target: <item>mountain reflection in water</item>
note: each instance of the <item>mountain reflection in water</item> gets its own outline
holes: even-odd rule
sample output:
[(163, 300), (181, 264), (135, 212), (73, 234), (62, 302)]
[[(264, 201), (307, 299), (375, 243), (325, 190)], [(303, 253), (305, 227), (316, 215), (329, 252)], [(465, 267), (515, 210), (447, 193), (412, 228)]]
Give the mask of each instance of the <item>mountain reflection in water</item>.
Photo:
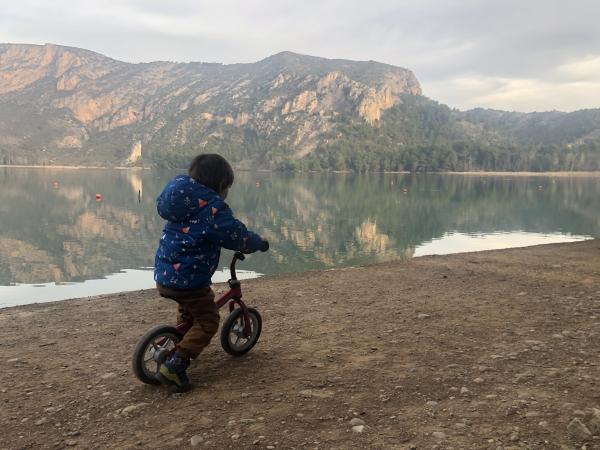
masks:
[[(482, 249), (482, 240), (455, 239), (459, 236), (495, 235), (493, 248), (542, 242), (552, 242), (600, 236), (600, 178), (486, 177), (452, 175), (348, 174), (295, 174), (238, 172), (228, 201), (239, 218), (272, 242), (272, 251), (247, 258), (241, 268), (265, 274), (361, 264), (412, 257), (421, 247), (444, 244), (452, 252)], [(164, 223), (155, 211), (155, 199), (173, 172), (142, 170), (44, 169), (0, 168), (0, 285), (58, 282), (80, 282), (104, 277), (125, 270), (152, 266), (155, 248)], [(225, 251), (220, 264), (227, 265), (230, 254)], [(0, 288), (0, 299), (8, 294)]]

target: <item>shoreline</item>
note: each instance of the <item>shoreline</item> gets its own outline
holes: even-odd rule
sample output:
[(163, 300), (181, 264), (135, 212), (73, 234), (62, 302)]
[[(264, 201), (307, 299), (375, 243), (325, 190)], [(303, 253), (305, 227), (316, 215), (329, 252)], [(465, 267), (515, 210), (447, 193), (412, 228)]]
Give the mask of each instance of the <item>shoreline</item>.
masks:
[(17, 168), (40, 169), (59, 169), (78, 170), (85, 169), (120, 170), (150, 170), (153, 168), (149, 167), (131, 166), (133, 167), (119, 166), (110, 167), (102, 166), (93, 166), (71, 165), (6, 165), (0, 164), (0, 168)]
[[(381, 172), (365, 172), (369, 174), (389, 174), (412, 175), (457, 175), (480, 176), (508, 176), (531, 177), (600, 177), (600, 171), (559, 171), (537, 172), (526, 171), (516, 172), (486, 171), (451, 171), (429, 172), (388, 171), (387, 171)], [(90, 169), (117, 170), (153, 170), (153, 168), (148, 166), (137, 166), (133, 167), (121, 166), (113, 166), (109, 167), (103, 166), (63, 165), (6, 165), (0, 164), (0, 168), (17, 168), (40, 169), (57, 169), (80, 170)], [(351, 171), (343, 171), (337, 170), (320, 172), (316, 171), (296, 172), (278, 171), (270, 169), (236, 169), (242, 172), (277, 173), (313, 173), (342, 175), (359, 173)], [(185, 170), (183, 169), (172, 169), (175, 170)]]
[[(600, 408), (598, 344), (600, 329), (600, 240), (415, 258), (407, 261), (270, 276), (243, 282), (244, 299), (261, 312), (264, 327), (258, 344), (245, 358), (231, 358), (222, 351), (217, 336), (188, 372), (196, 388), (183, 396), (137, 382), (130, 370), (131, 353), (142, 335), (154, 326), (175, 321), (175, 303), (159, 297), (153, 289), (40, 304), (17, 306), (0, 310), (0, 341), (4, 360), (0, 380), (2, 398), (0, 448), (115, 448), (182, 449), (200, 441), (203, 448), (271, 448), (300, 448), (307, 447), (357, 449), (461, 448), (504, 447), (509, 440), (515, 448), (579, 448), (591, 435), (572, 433), (574, 419), (592, 428), (594, 408)], [(226, 286), (216, 285), (217, 294)]]

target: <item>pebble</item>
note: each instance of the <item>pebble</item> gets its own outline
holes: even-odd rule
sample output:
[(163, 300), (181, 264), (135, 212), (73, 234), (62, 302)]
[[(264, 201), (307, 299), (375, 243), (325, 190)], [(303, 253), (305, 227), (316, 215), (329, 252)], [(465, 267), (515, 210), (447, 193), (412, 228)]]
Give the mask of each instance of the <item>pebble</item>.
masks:
[(477, 377), (479, 378), (475, 378), (474, 381), (475, 383), (480, 384), (484, 382), (484, 379), (481, 377)]
[(35, 425), (38, 426), (45, 424), (48, 421), (47, 418), (42, 418), (40, 419), (36, 421), (35, 420)]
[(430, 317), (430, 315), (429, 314), (421, 313), (417, 315), (417, 318), (420, 319), (426, 319)]
[(316, 390), (306, 389), (307, 390), (303, 390), (299, 391), (299, 395), (305, 397), (324, 398), (322, 399), (329, 398), (330, 398), (334, 396), (334, 392), (324, 391), (320, 391)]
[(510, 435), (509, 439), (511, 442), (515, 442), (519, 440), (519, 434), (515, 432)]
[(231, 437), (232, 440), (239, 440), (240, 436), (239, 434), (233, 434)]
[(592, 437), (592, 433), (579, 419), (575, 418), (568, 424), (567, 429), (573, 437), (582, 441), (590, 439)]
[(70, 439), (65, 441), (65, 445), (70, 446), (76, 446), (78, 442), (75, 440)]
[(434, 401), (428, 401), (427, 403), (426, 401), (426, 406), (430, 407), (434, 407), (438, 405), (438, 402)]
[(355, 426), (365, 425), (365, 422), (361, 419), (354, 417), (356, 418), (351, 419), (350, 421), (350, 425), (354, 427)]
[(365, 426), (363, 425), (357, 425), (352, 427), (352, 431), (358, 433), (362, 433), (364, 430)]
[(122, 415), (127, 415), (142, 409), (143, 408), (149, 404), (147, 403), (141, 402), (143, 403), (133, 404), (135, 405), (130, 405), (122, 409), (121, 412)]
[(106, 373), (102, 375), (101, 376), (100, 378), (104, 380), (116, 377), (117, 375), (113, 372), (109, 372), (111, 373)]
[(446, 439), (446, 435), (445, 433), (440, 431), (437, 431), (432, 433), (432, 437), (438, 441), (441, 441)]
[(269, 450), (273, 450), (276, 448), (272, 445), (269, 445), (265, 447), (267, 448), (265, 449)]
[(595, 435), (599, 435), (600, 433), (600, 410), (595, 408), (592, 408), (592, 413), (590, 418), (588, 422), (588, 427), (593, 434)]
[(212, 425), (213, 421), (213, 420), (207, 417), (201, 417), (195, 420), (195, 425), (197, 425), (201, 427), (209, 427)]
[(199, 435), (195, 435), (191, 437), (190, 442), (191, 446), (194, 447), (195, 447), (201, 444), (204, 440), (205, 439), (201, 436)]
[(8, 359), (7, 362), (8, 363), (15, 363), (20, 361), (19, 358), (10, 358), (12, 359)]
[(470, 394), (470, 390), (466, 387), (462, 386), (464, 387), (461, 387), (460, 392), (462, 395), (466, 395)]

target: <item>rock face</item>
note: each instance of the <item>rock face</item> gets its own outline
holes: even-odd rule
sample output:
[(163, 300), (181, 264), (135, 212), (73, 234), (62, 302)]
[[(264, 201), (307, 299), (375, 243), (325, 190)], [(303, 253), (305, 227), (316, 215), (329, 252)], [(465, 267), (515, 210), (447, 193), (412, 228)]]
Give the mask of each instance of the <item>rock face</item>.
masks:
[[(33, 45), (0, 44), (0, 133), (1, 163), (60, 163), (91, 160), (98, 162), (137, 163), (140, 159), (140, 149), (144, 147), (144, 157), (159, 152), (177, 154), (183, 150), (219, 147), (224, 140), (267, 141), (271, 148), (278, 148), (288, 156), (300, 157), (312, 152), (323, 139), (335, 139), (336, 120), (341, 117), (359, 120), (376, 126), (386, 110), (399, 103), (403, 94), (421, 95), (420, 85), (410, 70), (378, 63), (325, 59), (284, 52), (251, 64), (176, 63), (162, 62), (131, 64), (114, 60), (90, 51), (48, 44), (43, 46)], [(257, 159), (259, 151), (254, 151), (247, 159)]]

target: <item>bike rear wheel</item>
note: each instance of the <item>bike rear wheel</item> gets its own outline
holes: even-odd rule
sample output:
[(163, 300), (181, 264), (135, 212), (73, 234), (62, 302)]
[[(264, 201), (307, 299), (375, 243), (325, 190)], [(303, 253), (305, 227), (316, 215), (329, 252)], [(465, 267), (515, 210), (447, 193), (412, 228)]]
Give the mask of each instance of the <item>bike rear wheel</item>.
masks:
[(253, 308), (248, 308), (248, 313), (250, 320), (250, 336), (246, 336), (244, 332), (245, 319), (241, 308), (237, 308), (231, 312), (224, 322), (221, 331), (221, 344), (224, 350), (231, 355), (236, 356), (242, 356), (251, 350), (255, 345), (259, 339), (262, 328), (262, 319), (258, 311)]
[(157, 373), (169, 354), (173, 351), (177, 343), (180, 342), (183, 336), (174, 326), (160, 325), (148, 331), (139, 342), (134, 351), (132, 359), (132, 368), (135, 375), (139, 380), (147, 384), (160, 384), (155, 378), (155, 374)]

